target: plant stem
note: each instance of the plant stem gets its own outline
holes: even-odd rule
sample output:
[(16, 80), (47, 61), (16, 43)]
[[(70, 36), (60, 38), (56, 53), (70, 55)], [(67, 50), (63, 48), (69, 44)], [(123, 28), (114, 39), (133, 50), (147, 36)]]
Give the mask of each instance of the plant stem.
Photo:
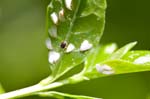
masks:
[(78, 73), (80, 74), (77, 74), (67, 79), (57, 82), (52, 83), (47, 85), (44, 85), (41, 83), (35, 85), (25, 88), (10, 92), (2, 94), (0, 94), (0, 99), (9, 99), (23, 97), (27, 96), (32, 95), (37, 92), (40, 92), (52, 89), (58, 87), (68, 84), (73, 84), (83, 81), (83, 80), (87, 80), (87, 78), (86, 78), (81, 74), (83, 73)]
[(9, 99), (22, 97), (31, 95), (36, 92), (48, 90), (58, 87), (62, 86), (63, 85), (68, 83), (64, 81), (62, 82), (55, 82), (46, 86), (45, 86), (38, 84), (25, 88), (10, 92), (6, 93), (0, 95), (0, 99)]

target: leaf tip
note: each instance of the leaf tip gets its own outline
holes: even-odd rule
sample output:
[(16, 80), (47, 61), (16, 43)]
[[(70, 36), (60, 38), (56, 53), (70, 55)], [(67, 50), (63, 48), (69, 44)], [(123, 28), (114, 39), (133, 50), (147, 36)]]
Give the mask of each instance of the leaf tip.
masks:
[(135, 42), (131, 42), (131, 45), (135, 46), (138, 42), (139, 41), (133, 41)]

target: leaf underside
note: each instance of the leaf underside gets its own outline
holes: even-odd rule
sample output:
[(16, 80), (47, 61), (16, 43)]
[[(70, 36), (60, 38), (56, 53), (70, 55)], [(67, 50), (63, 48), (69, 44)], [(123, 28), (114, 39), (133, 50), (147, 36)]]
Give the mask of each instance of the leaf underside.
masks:
[[(66, 6), (65, 1), (66, 0), (52, 0), (48, 7), (47, 14), (48, 23), (47, 27), (47, 31), (51, 40), (53, 48), (49, 51), (55, 51), (59, 53), (60, 53), (60, 59), (55, 63), (50, 65), (50, 66), (52, 70), (52, 75), (54, 79), (56, 79), (63, 75), (70, 70), (76, 66), (77, 66), (82, 63), (84, 63), (84, 68), (80, 74), (82, 73), (86, 78), (91, 79), (106, 76), (113, 74), (121, 74), (128, 73), (145, 71), (149, 71), (150, 69), (150, 62), (149, 51), (130, 51), (136, 44), (138, 42), (132, 42), (117, 50), (117, 46), (113, 43), (114, 44), (103, 45), (99, 46), (99, 42), (103, 32), (105, 21), (105, 17), (106, 1), (104, 0), (72, 0), (71, 6), (71, 9)], [(81, 45), (84, 40), (86, 40), (91, 44), (93, 45), (93, 48), (87, 51), (81, 51), (80, 48)], [(59, 12), (63, 9), (64, 11), (63, 16), (63, 20), (59, 19), (58, 23), (54, 23), (54, 19), (49, 16), (55, 12), (58, 16), (59, 18)], [(72, 44), (76, 47), (75, 48), (74, 50), (68, 53), (66, 53), (66, 48), (61, 48), (60, 46), (64, 41), (68, 43), (65, 44)], [(56, 30), (57, 28), (57, 36), (53, 35), (53, 31), (49, 32), (49, 28), (50, 30), (55, 27)], [(96, 66), (97, 64), (98, 68), (97, 70)], [(104, 71), (101, 70), (103, 69)]]
[[(60, 58), (56, 63), (52, 64), (50, 64), (50, 66), (52, 70), (52, 75), (55, 79), (59, 77), (79, 64), (80, 64), (84, 61), (85, 57), (89, 51), (80, 51), (80, 47), (82, 42), (85, 40), (89, 41), (89, 42), (93, 47), (97, 46), (102, 35), (104, 27), (105, 19), (106, 0), (72, 0), (71, 6), (70, 10), (66, 5), (65, 0), (52, 0), (47, 9), (47, 32), (51, 41), (53, 49), (49, 50), (51, 51), (55, 51), (59, 53), (60, 53)], [(66, 41), (68, 45), (69, 43), (74, 44), (75, 48), (72, 52), (68, 53), (65, 52), (67, 48), (61, 48), (60, 46), (62, 42)], [(53, 22), (53, 18), (50, 16), (55, 12), (58, 18), (57, 24)], [(63, 15), (60, 15), (60, 11), (62, 11), (63, 9)]]

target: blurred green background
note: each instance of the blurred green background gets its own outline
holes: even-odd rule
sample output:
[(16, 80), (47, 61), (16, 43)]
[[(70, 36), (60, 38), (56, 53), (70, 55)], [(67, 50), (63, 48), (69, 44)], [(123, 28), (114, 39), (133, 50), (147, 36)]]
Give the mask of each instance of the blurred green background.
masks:
[[(5, 89), (6, 91), (10, 91), (29, 86), (35, 84), (42, 79), (49, 75), (50, 71), (47, 59), (47, 50), (45, 46), (45, 23), (46, 7), (50, 0), (0, 0), (0, 81)], [(138, 45), (133, 49), (150, 49), (149, 45), (150, 39), (150, 5), (150, 0), (107, 0), (108, 4), (106, 19), (106, 26), (104, 35), (101, 42), (102, 43), (116, 42), (120, 47), (127, 43), (134, 41), (139, 41)], [(144, 72), (140, 73), (136, 73), (123, 75), (119, 75), (97, 79), (91, 81), (85, 82), (80, 83), (75, 85), (69, 85), (55, 89), (57, 90), (70, 93), (77, 94), (89, 95), (97, 97), (102, 97), (105, 99), (146, 99), (147, 96), (150, 90), (150, 72)], [(37, 99), (40, 97), (34, 96), (28, 97), (22, 99)], [(41, 99), (46, 99), (45, 97)]]

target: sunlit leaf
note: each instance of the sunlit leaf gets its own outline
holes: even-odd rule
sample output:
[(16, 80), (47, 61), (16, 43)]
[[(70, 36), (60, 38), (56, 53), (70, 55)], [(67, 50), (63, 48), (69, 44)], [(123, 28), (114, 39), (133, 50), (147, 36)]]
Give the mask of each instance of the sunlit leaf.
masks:
[(112, 67), (115, 72), (115, 74), (117, 74), (130, 73), (135, 72), (150, 71), (150, 51), (130, 51), (124, 55), (121, 59), (117, 60), (114, 59), (114, 60), (107, 61), (102, 64), (105, 64)]
[(121, 74), (128, 73), (139, 72), (146, 71), (150, 71), (150, 63), (149, 65), (147, 64), (148, 65), (142, 64), (135, 64), (131, 62), (124, 60), (120, 60), (122, 59), (118, 60), (113, 60), (105, 62), (104, 64), (109, 66), (112, 67), (113, 71), (114, 69), (114, 74)]
[(121, 58), (124, 60), (126, 60), (135, 64), (148, 65), (150, 65), (150, 51), (144, 51), (138, 50), (140, 51), (130, 51)]
[(65, 93), (55, 92), (56, 91), (52, 91), (48, 92), (42, 92), (36, 93), (39, 95), (43, 97), (53, 97), (59, 99), (100, 99), (102, 98), (89, 97), (90, 96), (77, 95), (73, 95)]
[(85, 74), (83, 75), (89, 78), (89, 79), (94, 78), (96, 78), (100, 76), (99, 72), (97, 71), (95, 65), (102, 62), (107, 60), (117, 48), (117, 45), (114, 43), (110, 44), (109, 44), (97, 47), (97, 48), (91, 50), (86, 59), (84, 69), (82, 72)]
[(110, 59), (120, 59), (121, 58), (130, 50), (137, 44), (137, 42), (134, 42), (130, 43), (121, 48), (111, 55)]
[(91, 51), (87, 58), (85, 63), (85, 67), (83, 71), (82, 70), (83, 75), (89, 79), (91, 79), (105, 76), (119, 74), (129, 73), (136, 72), (146, 71), (150, 71), (150, 51), (128, 51), (137, 43), (136, 42), (128, 44), (116, 51), (116, 45), (114, 44), (107, 45), (103, 47), (101, 47), (101, 46), (92, 50)]
[[(105, 16), (106, 2), (105, 0), (52, 0), (47, 9), (47, 32), (49, 35), (50, 40), (52, 40), (47, 43), (49, 49), (52, 54), (50, 53), (51, 58), (49, 58), (50, 66), (52, 70), (52, 75), (55, 79), (61, 76), (65, 73), (84, 61), (86, 55), (92, 47), (93, 47), (97, 46), (102, 35), (104, 27), (105, 20)], [(48, 44), (51, 44), (51, 46), (49, 45)], [(80, 46), (83, 45), (82, 47)]]

